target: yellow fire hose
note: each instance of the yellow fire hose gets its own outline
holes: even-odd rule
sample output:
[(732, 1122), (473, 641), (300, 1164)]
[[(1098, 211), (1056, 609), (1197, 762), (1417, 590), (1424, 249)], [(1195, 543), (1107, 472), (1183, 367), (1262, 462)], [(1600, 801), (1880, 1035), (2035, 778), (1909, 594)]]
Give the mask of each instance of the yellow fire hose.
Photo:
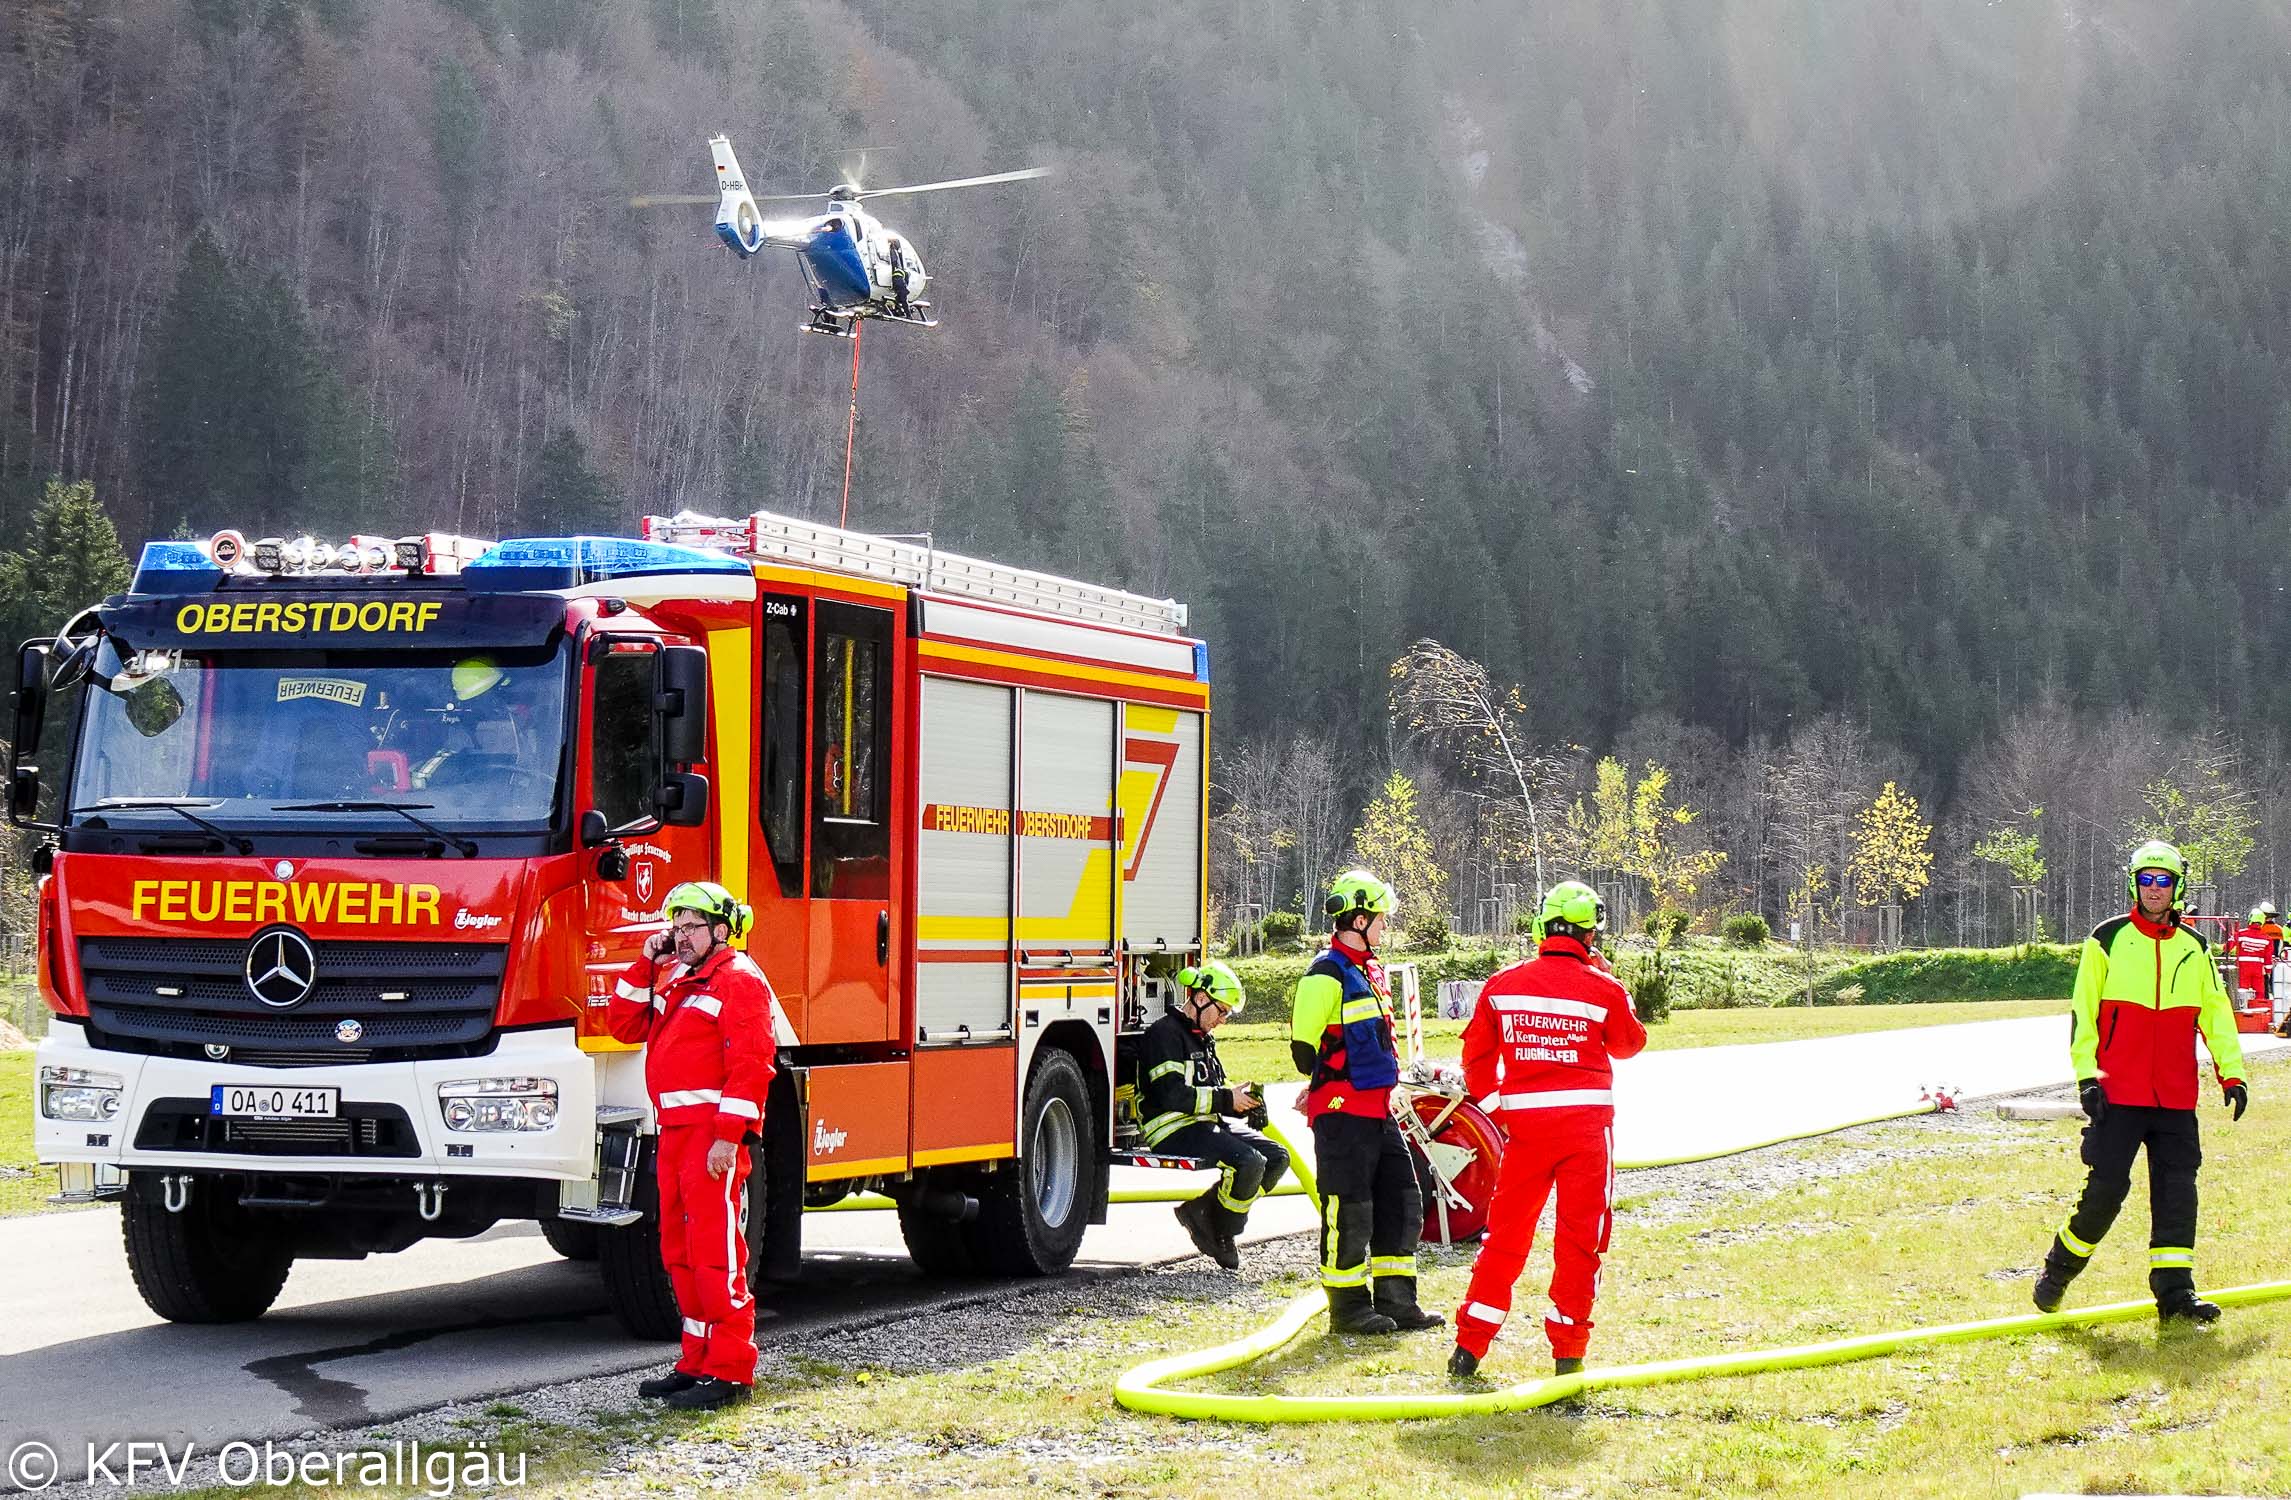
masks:
[[(1115, 1400), (1131, 1410), (1188, 1419), (1264, 1423), (1442, 1418), (1533, 1409), (1594, 1391), (1805, 1368), (1875, 1358), (1922, 1348), (2155, 1317), (2153, 1301), (2145, 1300), (1895, 1331), (1775, 1349), (1741, 1351), (1614, 1367), (1538, 1379), (1495, 1390), (1314, 1396), (1225, 1394), (1168, 1390), (1163, 1385), (1231, 1369), (1275, 1354), (1326, 1313), (1325, 1297), (1317, 1287), (1293, 1299), (1270, 1324), (1243, 1337), (1214, 1347), (1147, 1361), (1125, 1371), (1115, 1382)], [(1931, 1112), (1930, 1104), (1759, 1143), (1660, 1161), (1619, 1163), (1617, 1168), (1643, 1168), (1708, 1160), (1866, 1124)], [(2220, 1306), (2244, 1306), (2291, 1298), (2291, 1281), (2274, 1281), (2212, 1291), (2205, 1295)], [(1305, 1191), (1314, 1187), (1310, 1171), (1290, 1147)], [(1286, 1148), (1290, 1144), (1274, 1130), (1266, 1132)]]
[[(1228, 1343), (1140, 1363), (1116, 1379), (1115, 1400), (1130, 1410), (1193, 1420), (1264, 1423), (1442, 1418), (1530, 1410), (1591, 1392), (1853, 1362), (1943, 1345), (2152, 1318), (2155, 1304), (2143, 1300), (1902, 1330), (1773, 1349), (1739, 1351), (1591, 1370), (1488, 1390), (1310, 1396), (1209, 1393), (1165, 1389), (1168, 1383), (1204, 1376), (1269, 1357), (1290, 1343), (1326, 1312), (1325, 1296), (1318, 1288), (1296, 1296), (1268, 1325)], [(1931, 1113), (1928, 1103), (1750, 1143), (1668, 1158), (1616, 1162), (1617, 1171), (1700, 1163), (1857, 1127)], [(2291, 1281), (2272, 1281), (2206, 1292), (2207, 1298), (2225, 1308), (2291, 1299)], [(1290, 1152), (1295, 1181), (1264, 1196), (1319, 1195), (1310, 1163), (1275, 1125), (1264, 1133)], [(1109, 1200), (1118, 1203), (1180, 1202), (1198, 1190), (1191, 1188), (1115, 1190)], [(809, 1212), (890, 1209), (892, 1201), (879, 1195), (860, 1195)]]
[[(1932, 1346), (2155, 1317), (2154, 1303), (2147, 1300), (1906, 1330), (1776, 1349), (1743, 1351), (1608, 1368), (1545, 1378), (1491, 1391), (1334, 1396), (1234, 1395), (1164, 1390), (1161, 1384), (1240, 1366), (1278, 1351), (1326, 1311), (1325, 1299), (1317, 1289), (1296, 1297), (1271, 1324), (1234, 1342), (1139, 1364), (1118, 1377), (1116, 1401), (1133, 1410), (1191, 1419), (1270, 1423), (1455, 1417), (1531, 1409), (1591, 1391), (1646, 1386), (1722, 1376), (1790, 1370), (1873, 1358)], [(2221, 1306), (2241, 1306), (2291, 1298), (2291, 1281), (2274, 1281), (2205, 1293)]]

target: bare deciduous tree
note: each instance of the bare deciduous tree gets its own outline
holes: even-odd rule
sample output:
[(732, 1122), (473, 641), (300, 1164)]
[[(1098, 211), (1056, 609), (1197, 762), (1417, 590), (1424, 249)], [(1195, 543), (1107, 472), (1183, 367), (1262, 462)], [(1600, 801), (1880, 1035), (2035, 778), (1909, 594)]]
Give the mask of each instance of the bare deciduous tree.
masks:
[(1526, 702), (1517, 688), (1497, 688), (1484, 667), (1435, 640), (1418, 640), (1391, 668), (1390, 702), (1393, 719), (1404, 736), (1451, 760), (1462, 774), (1465, 792), (1488, 802), (1523, 823), (1524, 843), (1538, 891), (1545, 889), (1544, 840), (1536, 804), (1557, 778), (1559, 763), (1535, 752), (1528, 740)]

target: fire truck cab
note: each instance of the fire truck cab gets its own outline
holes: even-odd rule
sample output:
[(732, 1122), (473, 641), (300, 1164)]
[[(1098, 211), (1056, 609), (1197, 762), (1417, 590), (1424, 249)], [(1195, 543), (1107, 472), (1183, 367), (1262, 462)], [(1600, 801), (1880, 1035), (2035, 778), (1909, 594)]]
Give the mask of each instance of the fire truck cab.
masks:
[(131, 587), (21, 653), (10, 816), (47, 834), (39, 852), (39, 986), (54, 1018), (37, 1056), (35, 1144), (70, 1200), (121, 1199), (130, 1267), (149, 1305), (179, 1322), (259, 1317), (297, 1258), (359, 1256), (529, 1218), (568, 1256), (598, 1260), (614, 1312), (639, 1337), (672, 1337), (679, 1321), (659, 1262), (641, 1053), (606, 1034), (607, 997), (682, 880), (719, 880), (756, 909), (745, 945), (775, 987), (780, 1065), (759, 1136), (750, 1219), (759, 1278), (793, 1274), (804, 1209), (868, 1188), (889, 1194), (913, 1258), (931, 1272), (1058, 1273), (1106, 1211), (1118, 1045), (1160, 1011), (1160, 977), (1203, 945), (1208, 668), (1180, 605), (760, 512), (745, 519), (647, 518), (642, 538), (258, 540), (148, 543)]

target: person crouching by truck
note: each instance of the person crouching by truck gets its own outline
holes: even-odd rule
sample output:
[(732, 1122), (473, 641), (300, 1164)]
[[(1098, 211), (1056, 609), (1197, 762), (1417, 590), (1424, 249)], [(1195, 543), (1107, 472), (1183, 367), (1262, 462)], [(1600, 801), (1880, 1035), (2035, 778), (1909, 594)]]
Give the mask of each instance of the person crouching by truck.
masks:
[(1243, 1008), (1246, 998), (1239, 978), (1227, 964), (1214, 961), (1177, 970), (1171, 1007), (1143, 1035), (1140, 1046), (1142, 1142), (1149, 1150), (1213, 1162), (1221, 1174), (1214, 1188), (1177, 1206), (1175, 1215), (1199, 1251), (1229, 1271), (1241, 1268), (1237, 1242), (1254, 1202), (1280, 1183), (1291, 1164), (1287, 1150), (1256, 1131), (1232, 1122), (1263, 1110), (1263, 1101), (1246, 1085), (1229, 1085), (1211, 1033)]
[(639, 1395), (685, 1410), (707, 1410), (747, 1401), (754, 1381), (756, 1306), (748, 1280), (746, 1217), (751, 1154), (744, 1146), (757, 1138), (776, 1063), (775, 996), (757, 965), (728, 945), (745, 930), (752, 913), (720, 884), (692, 881), (670, 890), (663, 908), (670, 928), (646, 939), (643, 956), (623, 973), (607, 1012), (607, 1027), (618, 1040), (646, 1045), (646, 1083), (659, 1119), (657, 1166), (661, 1251), (682, 1319), (682, 1351), (672, 1373), (640, 1382)]

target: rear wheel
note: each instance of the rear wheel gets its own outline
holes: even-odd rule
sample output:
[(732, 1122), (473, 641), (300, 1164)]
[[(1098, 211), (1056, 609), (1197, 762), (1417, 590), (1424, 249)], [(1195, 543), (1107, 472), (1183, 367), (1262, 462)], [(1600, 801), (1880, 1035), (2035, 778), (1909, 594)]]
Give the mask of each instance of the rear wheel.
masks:
[(924, 1274), (936, 1277), (971, 1277), (980, 1274), (982, 1261), (976, 1241), (976, 1223), (968, 1223), (928, 1210), (911, 1196), (898, 1204), (898, 1220), (903, 1239), (915, 1264)]
[(1020, 1116), (1019, 1161), (990, 1180), (973, 1233), (987, 1270), (1003, 1275), (1038, 1276), (1060, 1274), (1072, 1264), (1086, 1229), (1100, 1164), (1086, 1078), (1071, 1053), (1048, 1046), (1035, 1057)]
[(260, 1317), (278, 1297), (294, 1260), (280, 1226), (238, 1206), (234, 1196), (207, 1179), (194, 1184), (182, 1213), (168, 1212), (159, 1177), (136, 1172), (122, 1205), (122, 1231), (127, 1260), (139, 1293), (153, 1312), (172, 1322), (202, 1324), (245, 1321)]

